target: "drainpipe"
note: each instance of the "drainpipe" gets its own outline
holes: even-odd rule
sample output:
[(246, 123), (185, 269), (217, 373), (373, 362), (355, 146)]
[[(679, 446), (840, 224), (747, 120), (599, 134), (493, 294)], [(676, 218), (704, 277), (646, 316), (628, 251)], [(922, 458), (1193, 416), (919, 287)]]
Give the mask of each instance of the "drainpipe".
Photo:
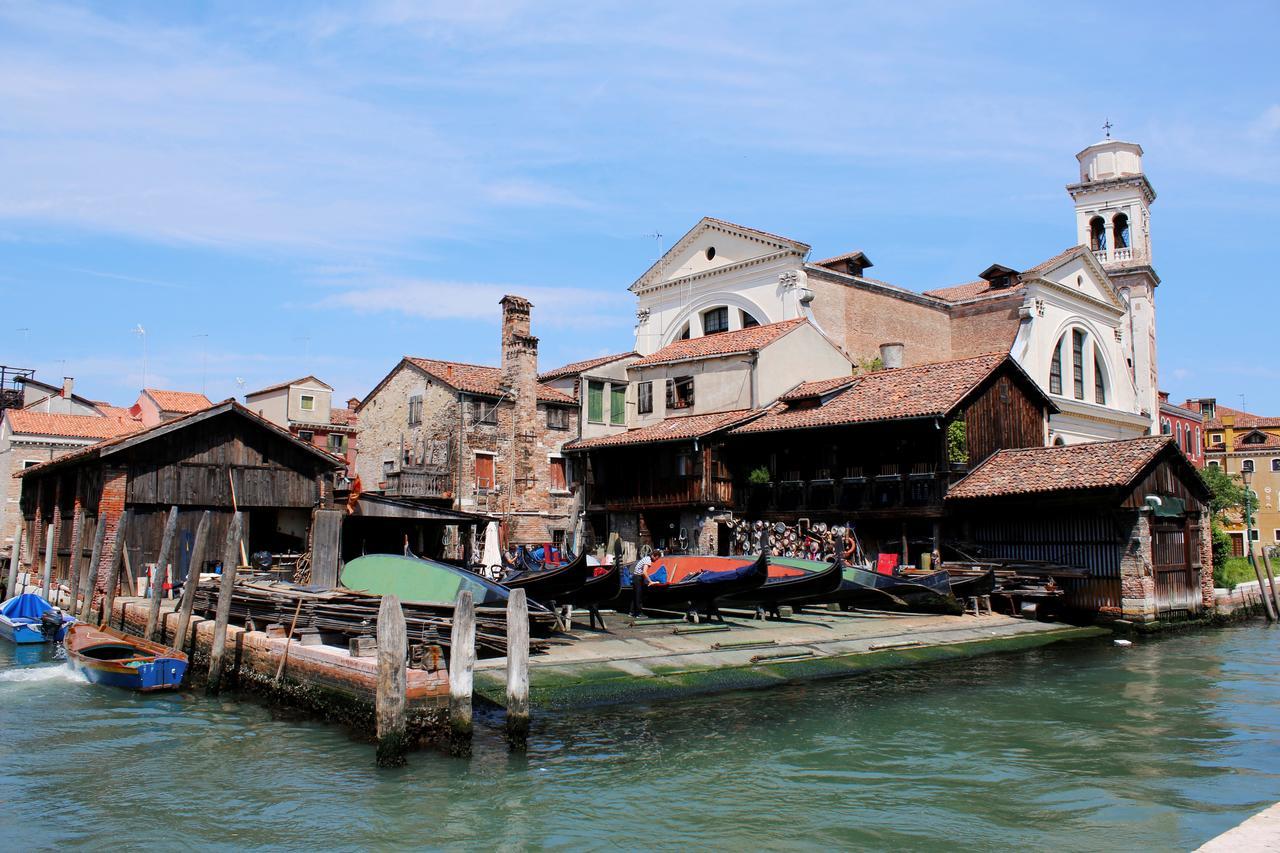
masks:
[(457, 397), (458, 415), (457, 460), (457, 480), (455, 484), (453, 501), (455, 509), (461, 510), (461, 488), (463, 480), (463, 445), (464, 423), (464, 411), (463, 406), (464, 396), (462, 392), (458, 392)]

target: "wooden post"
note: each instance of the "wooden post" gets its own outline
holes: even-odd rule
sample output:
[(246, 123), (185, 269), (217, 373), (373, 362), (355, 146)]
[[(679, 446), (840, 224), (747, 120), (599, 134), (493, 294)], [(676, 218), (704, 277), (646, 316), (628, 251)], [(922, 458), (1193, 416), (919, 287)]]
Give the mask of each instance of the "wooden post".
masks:
[(343, 523), (346, 516), (345, 511), (318, 509), (313, 514), (311, 575), (312, 584), (325, 588), (337, 587), (339, 580), (338, 568), (341, 552), (341, 536)]
[(529, 664), (529, 623), (526, 591), (522, 587), (511, 591), (508, 599), (506, 616), (507, 648), (506, 733), (511, 749), (522, 750), (526, 748), (530, 721), (528, 668)]
[(47, 526), (45, 554), (42, 576), (42, 596), (52, 604), (50, 591), (55, 544), (56, 525), (51, 523)]
[(179, 617), (174, 636), (172, 647), (181, 652), (186, 644), (186, 639), (193, 610), (195, 596), (199, 582), (200, 569), (203, 564), (208, 541), (211, 522), (211, 511), (205, 510), (199, 521), (190, 557), (188, 574), (183, 586), (183, 592), (179, 610)]
[[(171, 509), (164, 528), (158, 557), (151, 579), (150, 602), (144, 638), (152, 641), (156, 639), (155, 634), (159, 620), (164, 587), (168, 577), (168, 566), (176, 533), (178, 518), (178, 508), (175, 504)], [(163, 642), (163, 636), (159, 639)]]
[(450, 692), (449, 711), (451, 738), (451, 752), (455, 755), (469, 755), (472, 730), (472, 704), (473, 672), (475, 660), (475, 620), (473, 596), (469, 590), (463, 590), (457, 595), (452, 623), (449, 671)]
[[(1259, 592), (1267, 619), (1270, 623), (1276, 621), (1277, 615), (1273, 601), (1266, 588), (1266, 583), (1262, 573), (1262, 569), (1255, 556), (1253, 544), (1249, 541), (1248, 560), (1254, 570), (1259, 586)], [(1250, 529), (1246, 527), (1245, 535), (1250, 536)]]
[(22, 523), (21, 518), (15, 527), (14, 541), (11, 552), (8, 575), (5, 590), (5, 598), (15, 597), (20, 555), (22, 543)]
[[(87, 621), (90, 617), (89, 613), (95, 592), (98, 572), (98, 566), (102, 553), (107, 525), (100, 515), (97, 520), (94, 541), (89, 562), (84, 567), (79, 585), (84, 597), (83, 604), (73, 613), (79, 618)], [(75, 595), (71, 604), (75, 606)]]
[(73, 517), (71, 545), (66, 579), (69, 592), (69, 603), (65, 609), (69, 613), (74, 614), (78, 590), (79, 572), (79, 566), (82, 560), (82, 540), (85, 515), (83, 507), (77, 507)]
[(1280, 614), (1280, 591), (1276, 590), (1275, 580), (1273, 575), (1269, 557), (1265, 548), (1261, 548), (1261, 552), (1271, 594), (1277, 613)]
[(129, 510), (124, 513), (120, 519), (116, 530), (108, 566), (108, 573), (102, 607), (101, 624), (109, 624), (116, 590), (119, 581), (120, 563), (125, 550), (125, 538), (133, 511)]
[(408, 745), (406, 716), (407, 702), (407, 631), (402, 609), (397, 596), (384, 594), (381, 601), (377, 624), (377, 678), (376, 707), (377, 765), (383, 767), (403, 766)]
[(224, 658), (227, 630), (241, 541), (241, 533), (243, 522), (243, 514), (237, 511), (233, 515), (227, 533), (223, 555), (222, 573), (216, 610), (215, 624), (210, 654), (210, 665), (207, 686), (208, 692), (215, 693), (220, 689)]

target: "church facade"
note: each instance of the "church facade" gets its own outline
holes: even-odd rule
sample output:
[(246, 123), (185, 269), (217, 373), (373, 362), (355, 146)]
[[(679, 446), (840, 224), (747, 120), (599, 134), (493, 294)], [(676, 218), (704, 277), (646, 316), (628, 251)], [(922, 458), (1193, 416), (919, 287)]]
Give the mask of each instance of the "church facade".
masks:
[(918, 293), (869, 276), (870, 258), (860, 250), (817, 261), (809, 260), (809, 244), (713, 218), (703, 218), (630, 287), (638, 301), (635, 350), (642, 358), (678, 341), (803, 318), (843, 348), (852, 362), (867, 368), (913, 366), (1000, 352), (1009, 353), (1058, 407), (1050, 421), (1049, 443), (1066, 444), (1133, 437), (1158, 432), (1158, 416), (1154, 293), (1159, 280), (1151, 264), (1150, 207), (1156, 195), (1142, 170), (1141, 146), (1109, 138), (1078, 153), (1079, 180), (1066, 187), (1075, 204), (1077, 243), (1052, 258), (1024, 269), (993, 263), (971, 282)]

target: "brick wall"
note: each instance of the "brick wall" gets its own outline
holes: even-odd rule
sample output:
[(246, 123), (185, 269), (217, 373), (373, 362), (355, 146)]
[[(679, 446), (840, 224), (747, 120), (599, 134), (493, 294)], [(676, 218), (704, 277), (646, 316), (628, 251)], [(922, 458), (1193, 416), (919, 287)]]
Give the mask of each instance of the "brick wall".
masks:
[(809, 286), (815, 293), (813, 307), (815, 316), (822, 328), (858, 363), (879, 357), (879, 345), (889, 342), (905, 342), (904, 366), (947, 360), (951, 357), (950, 319), (944, 308), (930, 305), (921, 297), (904, 298), (851, 283), (851, 279), (809, 271)]
[(1020, 324), (1019, 310), (1022, 300), (1020, 294), (1009, 297), (986, 301), (978, 305), (959, 307), (952, 310), (950, 346), (952, 359), (960, 359), (992, 352), (1007, 351), (1011, 348)]
[(1152, 538), (1148, 515), (1141, 512), (1128, 512), (1116, 519), (1127, 532), (1125, 549), (1121, 559), (1121, 610), (1124, 618), (1142, 622), (1153, 621), (1156, 617), (1154, 568), (1152, 562)]
[(103, 484), (98, 503), (98, 524), (106, 524), (106, 532), (97, 572), (97, 581), (94, 592), (95, 596), (105, 593), (110, 557), (113, 552), (120, 520), (124, 513), (127, 482), (127, 470), (123, 468), (106, 468), (103, 472)]
[(1212, 544), (1211, 527), (1207, 513), (1202, 519), (1199, 542), (1201, 575), (1200, 580), (1203, 604), (1207, 608), (1212, 608), (1215, 603), (1212, 552)]

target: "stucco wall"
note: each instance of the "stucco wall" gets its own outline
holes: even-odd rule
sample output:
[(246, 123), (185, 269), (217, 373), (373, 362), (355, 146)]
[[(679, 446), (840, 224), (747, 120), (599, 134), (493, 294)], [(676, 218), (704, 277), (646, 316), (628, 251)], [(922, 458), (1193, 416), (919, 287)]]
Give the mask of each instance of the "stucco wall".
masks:
[(812, 326), (805, 325), (797, 328), (760, 351), (757, 375), (757, 405), (762, 407), (772, 404), (781, 395), (802, 382), (850, 375), (853, 367), (843, 353)]

